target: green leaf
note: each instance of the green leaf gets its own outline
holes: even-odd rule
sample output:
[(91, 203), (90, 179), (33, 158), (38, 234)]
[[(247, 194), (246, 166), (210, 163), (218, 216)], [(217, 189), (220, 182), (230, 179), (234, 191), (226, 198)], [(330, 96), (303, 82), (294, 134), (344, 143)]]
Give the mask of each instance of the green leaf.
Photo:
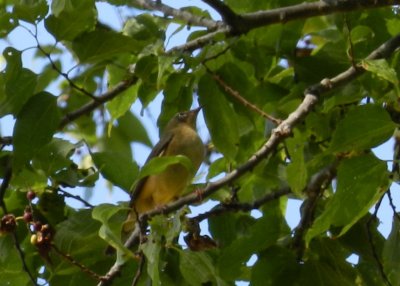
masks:
[(162, 104), (162, 110), (157, 122), (161, 130), (163, 130), (167, 123), (173, 116), (179, 112), (189, 109), (192, 103), (193, 75), (181, 72), (182, 73), (173, 73), (169, 75), (164, 87), (163, 92), (164, 98)]
[(207, 284), (214, 285), (215, 280), (217, 275), (215, 270), (213, 261), (209, 255), (205, 252), (195, 252), (186, 250), (179, 250), (180, 256), (180, 262), (179, 267), (183, 277), (186, 281), (187, 285), (192, 285), (194, 286)]
[(228, 101), (226, 99), (224, 95), (220, 90), (216, 82), (207, 74), (200, 79), (198, 86), (199, 90), (199, 100), (201, 105), (204, 106), (203, 111), (208, 128), (210, 132), (213, 143), (220, 152), (230, 159), (234, 159), (238, 149), (239, 134), (237, 121), (235, 112)]
[(74, 9), (73, 6), (74, 6), (73, 2), (75, 2), (72, 0), (53, 0), (51, 3), (51, 11), (54, 15), (58, 17), (62, 11), (69, 11)]
[(13, 176), (11, 182), (12, 185), (23, 190), (29, 190), (33, 189), (34, 190), (36, 189), (41, 190), (48, 186), (48, 178), (44, 172), (40, 170), (36, 170), (31, 168), (23, 168), (23, 169)]
[(55, 225), (66, 219), (65, 206), (66, 208), (65, 197), (61, 194), (60, 194), (55, 191), (51, 191), (47, 190), (41, 193), (39, 200), (38, 208), (45, 217), (47, 221), (49, 221), (50, 225)]
[(12, 14), (6, 11), (0, 11), (0, 36), (1, 38), (5, 38), (18, 24), (18, 19)]
[(118, 119), (118, 126), (114, 128), (120, 131), (120, 135), (121, 134), (130, 142), (139, 142), (149, 147), (152, 147), (152, 145), (147, 131), (139, 119), (135, 115), (130, 112), (128, 112)]
[(36, 23), (42, 20), (47, 15), (48, 11), (48, 6), (46, 0), (24, 0), (14, 6), (13, 13), (20, 19), (26, 21), (30, 23)]
[(74, 163), (69, 159), (73, 154), (76, 148), (79, 147), (80, 143), (73, 144), (68, 141), (58, 138), (54, 138), (50, 143), (46, 145), (38, 152), (34, 158), (33, 163), (34, 168), (40, 169), (46, 172), (47, 175), (50, 175), (57, 171), (70, 166)]
[(184, 208), (179, 211), (172, 217), (170, 217), (163, 215), (158, 215), (154, 217), (149, 221), (149, 225), (154, 236), (155, 237), (160, 240), (165, 241), (166, 246), (172, 246), (178, 236), (181, 232), (182, 228), (181, 218), (187, 213), (187, 209)]
[(24, 106), (18, 116), (15, 125), (13, 133), (14, 147), (14, 167), (17, 170), (24, 164), (34, 157), (40, 149), (50, 141), (57, 129), (61, 118), (57, 105), (56, 98), (50, 94), (45, 92), (42, 92), (32, 97)]
[(21, 259), (15, 247), (15, 243), (11, 235), (9, 235), (0, 237), (0, 253), (2, 254), (0, 257), (0, 279), (3, 285), (29, 285), (30, 281), (29, 277), (25, 271), (21, 271), (22, 267)]
[(392, 229), (390, 235), (385, 243), (382, 256), (383, 260), (382, 264), (383, 264), (385, 269), (385, 273), (388, 277), (390, 281), (393, 285), (398, 285), (400, 281), (400, 258), (398, 254), (400, 250), (400, 223), (398, 217), (394, 213), (392, 224)]
[(159, 240), (154, 238), (153, 234), (150, 234), (148, 238), (147, 242), (141, 245), (141, 249), (142, 249), (147, 261), (147, 272), (149, 276), (150, 276), (152, 281), (152, 285), (156, 286), (161, 285), (160, 274), (160, 254), (162, 250), (160, 241)]
[(396, 34), (400, 33), (400, 20), (398, 18), (395, 18), (391, 19), (386, 19), (386, 25), (389, 33), (393, 36), (398, 35)]
[(374, 37), (374, 33), (372, 29), (367, 26), (362, 25), (358, 25), (351, 30), (351, 40), (353, 44), (359, 43), (360, 42), (369, 40)]
[(339, 152), (356, 150), (359, 151), (375, 147), (388, 140), (393, 133), (396, 125), (391, 120), (389, 114), (381, 107), (377, 105), (367, 104), (366, 105), (357, 106), (357, 107), (349, 111), (345, 118), (341, 120), (333, 134), (330, 150), (334, 152)]
[(302, 276), (300, 277), (301, 285), (329, 286), (342, 285), (350, 286), (355, 284), (344, 283), (344, 281), (337, 279), (337, 274), (331, 265), (326, 263), (322, 263), (319, 261), (309, 261), (305, 266), (302, 272)]
[[(88, 209), (82, 209), (77, 211), (71, 209), (70, 211), (68, 219), (57, 225), (55, 240), (54, 241), (58, 248), (64, 252), (73, 255), (74, 259), (79, 259), (79, 261), (87, 266), (95, 264), (104, 259), (104, 257), (90, 255), (95, 251), (103, 251), (107, 244), (102, 240), (98, 239), (98, 231), (100, 227), (100, 223), (96, 220), (93, 220), (91, 215), (92, 211)], [(60, 275), (69, 271), (79, 271), (74, 265), (67, 263), (63, 263), (57, 265), (55, 271)], [(85, 248), (80, 246), (85, 245)]]
[(230, 212), (217, 216), (210, 217), (209, 222), (209, 230), (213, 238), (217, 241), (219, 246), (224, 247), (229, 245), (239, 238), (247, 234), (252, 226), (255, 222), (254, 218), (247, 214), (241, 213), (233, 213)]
[(54, 182), (63, 186), (72, 187), (80, 186), (87, 187), (93, 187), (95, 183), (99, 177), (99, 173), (95, 171), (93, 167), (86, 169), (79, 169), (74, 163), (67, 168), (62, 169), (51, 176)]
[(98, 232), (99, 237), (100, 237), (113, 247), (121, 251), (123, 255), (117, 255), (118, 263), (122, 263), (127, 259), (125, 258), (133, 255), (129, 250), (125, 248), (121, 240), (121, 236), (122, 222), (126, 219), (128, 208), (109, 204), (102, 204), (97, 206), (93, 209), (92, 214), (93, 219), (100, 221), (102, 224)]
[(291, 161), (286, 170), (287, 172), (287, 180), (292, 191), (297, 195), (301, 197), (303, 191), (307, 184), (308, 175), (304, 157), (304, 149), (305, 143), (299, 131), (295, 129), (293, 137), (286, 140), (286, 142)]
[(165, 36), (164, 26), (162, 19), (146, 13), (144, 13), (132, 18), (127, 20), (123, 29), (124, 34), (128, 35), (136, 40), (149, 44), (154, 43), (158, 40), (164, 40)]
[(296, 285), (300, 272), (300, 267), (297, 263), (295, 258), (292, 252), (287, 249), (280, 247), (274, 246), (263, 252), (261, 257), (259, 257), (256, 263), (252, 268), (251, 277), (251, 285), (257, 286), (278, 285)]
[(115, 120), (119, 118), (125, 114), (130, 108), (131, 106), (136, 100), (138, 96), (138, 85), (133, 85), (126, 90), (122, 92), (116, 97), (106, 104), (107, 109), (110, 113), (112, 119), (110, 122), (110, 127), (114, 120)]
[(91, 154), (94, 162), (96, 166), (104, 177), (115, 185), (119, 187), (128, 192), (129, 192), (131, 188), (135, 178), (138, 173), (138, 166), (128, 157), (124, 153), (120, 152), (110, 151), (103, 152), (97, 152)]
[[(65, 1), (56, 1), (56, 3), (52, 4), (52, 10), (55, 11), (55, 15), (51, 15), (45, 19), (45, 26), (48, 32), (49, 32), (59, 41), (66, 40), (71, 41), (84, 32), (93, 30), (95, 26), (97, 18), (97, 12), (94, 4), (94, 0), (87, 0), (83, 1), (75, 0), (67, 0)], [(65, 4), (65, 6), (59, 6)]]
[(154, 81), (152, 80), (148, 82), (145, 82), (141, 81), (139, 86), (138, 95), (139, 98), (142, 105), (142, 108), (146, 108), (156, 97), (159, 93), (159, 91), (156, 87), (155, 83), (156, 79), (155, 76), (157, 75), (154, 75)]
[(4, 89), (0, 95), (0, 116), (8, 114), (12, 114), (16, 116), (28, 99), (33, 96), (37, 80), (37, 76), (31, 71), (22, 67), (21, 52), (9, 47), (4, 50), (3, 55), (7, 62), (6, 71), (4, 74), (0, 74), (0, 84)]
[(158, 71), (158, 58), (154, 54), (150, 54), (139, 59), (135, 66), (135, 75), (136, 75), (141, 78), (143, 82), (151, 82), (157, 77)]
[(84, 33), (73, 41), (72, 48), (81, 63), (87, 63), (106, 60), (118, 56), (123, 53), (138, 53), (143, 47), (141, 43), (131, 38), (115, 32), (102, 30), (95, 30), (95, 31)]
[(221, 253), (218, 263), (220, 276), (225, 279), (230, 280), (235, 280), (241, 272), (241, 268), (246, 264), (251, 255), (262, 250), (267, 248), (275, 243), (281, 237), (289, 232), (287, 226), (282, 223), (282, 216), (279, 205), (279, 201), (275, 201), (265, 206), (268, 209), (263, 217), (259, 218), (247, 231), (243, 236), (236, 239), (227, 247)]
[(395, 69), (391, 67), (390, 67), (386, 59), (377, 59), (373, 60), (363, 60), (361, 63), (363, 68), (370, 72), (374, 73), (375, 74), (379, 77), (392, 83), (397, 86), (399, 83), (398, 77)]
[(137, 179), (138, 180), (147, 176), (160, 173), (167, 169), (170, 165), (176, 164), (180, 164), (184, 166), (189, 170), (193, 170), (193, 166), (191, 160), (187, 157), (183, 155), (178, 155), (176, 156), (167, 156), (157, 157), (153, 158), (145, 164), (141, 170)]
[(373, 154), (366, 154), (364, 155), (344, 160), (338, 167), (337, 182), (337, 189), (332, 198), (321, 215), (315, 220), (314, 224), (306, 235), (306, 242), (309, 243), (312, 238), (323, 232), (328, 230), (330, 226), (343, 227), (338, 235), (342, 235), (364, 215), (366, 214), (372, 205), (374, 205), (387, 188), (388, 184), (388, 173), (386, 163), (378, 159)]

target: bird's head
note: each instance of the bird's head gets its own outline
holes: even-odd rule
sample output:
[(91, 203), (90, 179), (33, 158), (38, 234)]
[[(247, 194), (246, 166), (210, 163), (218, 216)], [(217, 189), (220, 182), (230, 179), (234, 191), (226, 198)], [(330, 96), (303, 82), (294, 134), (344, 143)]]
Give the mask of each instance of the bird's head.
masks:
[(197, 116), (202, 107), (201, 106), (197, 108), (189, 111), (181, 112), (177, 113), (168, 123), (166, 127), (166, 130), (170, 130), (182, 124), (186, 124), (190, 126), (191, 128), (195, 130), (196, 128), (196, 122)]

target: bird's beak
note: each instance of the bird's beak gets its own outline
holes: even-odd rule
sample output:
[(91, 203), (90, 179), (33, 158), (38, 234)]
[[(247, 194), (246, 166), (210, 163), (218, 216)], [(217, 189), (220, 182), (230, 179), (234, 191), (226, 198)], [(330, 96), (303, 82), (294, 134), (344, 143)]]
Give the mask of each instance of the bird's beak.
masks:
[(188, 123), (194, 127), (196, 126), (196, 122), (197, 116), (200, 111), (202, 108), (202, 106), (198, 106), (200, 107), (193, 109), (188, 112), (189, 114)]
[(203, 107), (204, 106), (199, 106), (199, 107), (192, 110), (191, 109), (191, 113), (197, 114), (196, 115), (196, 117), (199, 112)]

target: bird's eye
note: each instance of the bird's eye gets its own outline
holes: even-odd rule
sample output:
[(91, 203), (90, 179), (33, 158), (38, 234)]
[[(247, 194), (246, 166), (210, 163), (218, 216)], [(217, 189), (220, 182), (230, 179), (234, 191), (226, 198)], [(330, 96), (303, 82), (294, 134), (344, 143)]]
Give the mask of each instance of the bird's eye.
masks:
[(182, 112), (178, 113), (178, 119), (182, 121), (186, 119), (187, 115), (185, 114), (187, 113)]

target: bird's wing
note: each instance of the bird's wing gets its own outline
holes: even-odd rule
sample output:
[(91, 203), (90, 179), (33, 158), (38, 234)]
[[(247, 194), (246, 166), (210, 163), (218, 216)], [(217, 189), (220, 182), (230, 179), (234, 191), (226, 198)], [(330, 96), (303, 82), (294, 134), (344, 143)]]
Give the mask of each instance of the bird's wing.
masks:
[[(146, 160), (145, 164), (153, 158), (156, 157), (162, 156), (164, 152), (167, 148), (173, 137), (173, 133), (171, 132), (167, 132), (169, 133), (164, 134), (160, 140), (153, 148), (151, 152)], [(139, 195), (148, 177), (145, 177), (141, 179), (135, 185), (133, 190), (131, 193), (131, 198), (130, 205), (131, 207), (134, 201)]]

